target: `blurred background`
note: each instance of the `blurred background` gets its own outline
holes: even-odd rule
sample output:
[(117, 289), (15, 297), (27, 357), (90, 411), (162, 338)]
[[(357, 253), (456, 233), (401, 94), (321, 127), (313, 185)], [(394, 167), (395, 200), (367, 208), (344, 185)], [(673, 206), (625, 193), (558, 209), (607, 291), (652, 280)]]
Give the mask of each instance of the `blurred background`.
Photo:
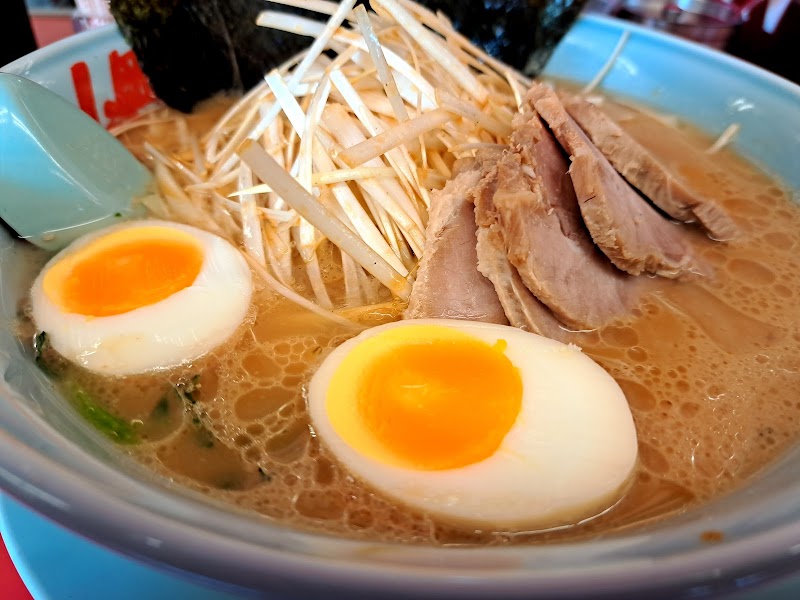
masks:
[[(669, 32), (717, 48), (761, 66), (800, 84), (800, 0), (588, 0), (584, 10), (631, 20), (652, 28)], [(83, 30), (113, 22), (107, 11), (107, 0), (3, 0), (5, 14), (0, 20), (0, 66), (33, 50)]]

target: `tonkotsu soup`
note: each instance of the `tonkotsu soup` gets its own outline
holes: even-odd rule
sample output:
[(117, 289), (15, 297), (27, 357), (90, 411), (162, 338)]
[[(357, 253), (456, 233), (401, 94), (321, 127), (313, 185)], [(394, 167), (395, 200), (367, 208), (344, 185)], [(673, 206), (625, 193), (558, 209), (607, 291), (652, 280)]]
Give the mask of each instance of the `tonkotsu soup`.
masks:
[[(782, 186), (727, 150), (711, 156), (702, 154), (712, 141), (689, 126), (672, 126), (622, 104), (606, 102), (603, 107), (666, 163), (715, 198), (731, 214), (743, 233), (736, 241), (720, 245), (697, 232), (692, 238), (693, 249), (713, 267), (714, 276), (689, 282), (653, 278), (650, 291), (628, 315), (596, 331), (571, 334), (571, 339), (616, 378), (630, 403), (639, 441), (639, 458), (631, 487), (611, 509), (585, 522), (545, 531), (511, 530), (493, 531), (452, 525), (400, 505), (354, 479), (312, 432), (306, 407), (306, 383), (331, 349), (358, 332), (300, 307), (273, 292), (257, 279), (248, 317), (227, 343), (183, 367), (151, 374), (116, 377), (99, 376), (62, 359), (44, 344), (40, 359), (70, 399), (86, 414), (86, 400), (104, 412), (87, 418), (119, 442), (121, 448), (161, 475), (221, 500), (293, 526), (357, 538), (431, 544), (502, 544), (581, 539), (663, 519), (737, 488), (799, 439), (800, 407), (795, 391), (800, 381), (800, 334), (796, 300), (800, 291), (795, 251), (800, 243), (800, 212)], [(319, 253), (321, 274), (335, 304), (342, 305), (345, 293), (338, 251), (323, 243)], [(404, 305), (380, 291), (380, 302), (349, 315), (367, 327), (399, 318)], [(172, 123), (125, 133), (121, 140), (140, 153), (142, 138), (152, 139), (169, 151)], [(185, 121), (200, 134), (225, 105), (215, 101)], [(310, 295), (310, 285), (299, 260), (294, 261), (295, 290)], [(21, 323), (24, 337), (31, 340), (36, 332), (28, 318)], [(30, 261), (41, 265), (43, 258), (37, 254)]]
[(81, 238), (52, 259), (30, 251), (35, 277), (21, 313), (20, 336), (33, 342), (37, 362), (89, 424), (163, 478), (283, 525), (358, 539), (434, 545), (498, 545), (586, 539), (656, 522), (738, 489), (800, 439), (800, 331), (798, 324), (800, 212), (791, 191), (724, 148), (735, 126), (715, 142), (677, 120), (582, 91), (577, 94), (539, 84), (488, 57), (438, 17), (411, 3), (381, 0), (379, 16), (358, 7), (347, 25), (337, 9), (328, 28), (302, 17), (264, 19), (268, 27), (286, 27), (318, 39), (303, 58), (272, 71), (241, 99), (211, 101), (189, 116), (158, 108), (111, 129), (153, 172), (158, 190), (142, 199), (150, 218), (117, 225)]

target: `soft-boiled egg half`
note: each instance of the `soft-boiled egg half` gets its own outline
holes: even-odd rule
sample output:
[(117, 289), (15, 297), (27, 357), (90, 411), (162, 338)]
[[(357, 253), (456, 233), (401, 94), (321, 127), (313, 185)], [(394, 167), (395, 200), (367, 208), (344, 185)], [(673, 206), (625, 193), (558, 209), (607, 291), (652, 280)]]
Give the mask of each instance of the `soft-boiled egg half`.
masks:
[(151, 220), (123, 224), (81, 237), (50, 260), (33, 284), (32, 293), (33, 318), (38, 329), (47, 332), (53, 348), (65, 358), (95, 372), (111, 375), (126, 375), (173, 367), (190, 361), (208, 352), (229, 338), (246, 317), (252, 294), (251, 272), (240, 252), (220, 237), (187, 225)]
[(411, 320), (375, 327), (342, 344), (329, 355), (309, 383), (308, 401), (314, 432), (353, 475), (392, 498), (445, 520), (490, 529), (530, 527), (544, 528), (577, 522), (598, 514), (614, 504), (625, 491), (637, 459), (637, 440), (633, 420), (623, 393), (612, 377), (578, 348), (507, 326), (452, 320)]

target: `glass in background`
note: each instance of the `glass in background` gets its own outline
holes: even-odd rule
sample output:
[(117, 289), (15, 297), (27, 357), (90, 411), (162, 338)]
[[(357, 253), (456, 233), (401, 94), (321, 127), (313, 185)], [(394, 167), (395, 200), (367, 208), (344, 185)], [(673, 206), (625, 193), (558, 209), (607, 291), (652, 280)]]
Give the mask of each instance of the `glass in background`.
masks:
[(587, 11), (613, 16), (676, 35), (725, 51), (772, 71), (792, 81), (800, 83), (800, 0), (589, 0)]
[(765, 1), (754, 8), (749, 21), (738, 28), (728, 43), (726, 50), (734, 55), (759, 65), (800, 85), (800, 0), (789, 0), (778, 20), (771, 14)]
[(76, 8), (73, 18), (74, 27), (76, 32), (106, 25), (115, 22), (109, 11), (107, 0), (75, 0)]

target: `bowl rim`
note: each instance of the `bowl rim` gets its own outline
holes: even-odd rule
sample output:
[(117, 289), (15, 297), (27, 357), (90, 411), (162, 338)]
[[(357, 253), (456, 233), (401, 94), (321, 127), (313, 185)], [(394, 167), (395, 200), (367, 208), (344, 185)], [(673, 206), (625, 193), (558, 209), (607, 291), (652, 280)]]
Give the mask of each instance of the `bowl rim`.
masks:
[(114, 36), (118, 34), (117, 25), (110, 24), (76, 33), (39, 48), (0, 67), (0, 71), (19, 74), (24, 77), (24, 72), (28, 71), (34, 63), (38, 63), (50, 60), (70, 51), (80, 49), (87, 45), (110, 35)]
[[(133, 558), (155, 566), (168, 565), (185, 576), (198, 573), (243, 590), (261, 589), (259, 580), (317, 581), (327, 589), (346, 590), (359, 593), (384, 593), (402, 583), (404, 593), (414, 597), (505, 598), (553, 597), (564, 598), (584, 598), (590, 589), (596, 598), (650, 592), (653, 598), (694, 587), (704, 595), (730, 588), (730, 580), (739, 590), (796, 570), (800, 563), (800, 521), (718, 545), (709, 544), (665, 557), (632, 556), (609, 564), (531, 571), (521, 564), (510, 566), (480, 564), (498, 554), (541, 553), (557, 547), (561, 554), (587, 547), (585, 542), (548, 545), (482, 548), (445, 548), (362, 542), (270, 524), (256, 525), (256, 520), (189, 497), (177, 501), (172, 493), (153, 488), (147, 491), (185, 505), (200, 504), (204, 512), (283, 535), (301, 546), (322, 541), (329, 549), (366, 548), (377, 553), (387, 549), (409, 555), (396, 562), (370, 561), (351, 557), (343, 559), (279, 547), (275, 548), (225, 536), (185, 521), (177, 523), (165, 514), (155, 514), (82, 475), (63, 473), (58, 464), (46, 457), (31, 454), (0, 430), (0, 446), (4, 451), (0, 463), (0, 480), (11, 497), (75, 532)], [(615, 549), (620, 541), (645, 540), (652, 534), (644, 531), (631, 537), (611, 537), (590, 542), (597, 555), (607, 548)], [(36, 481), (26, 481), (11, 473), (5, 466), (24, 462)], [(401, 562), (419, 551), (424, 552), (427, 564)], [(162, 552), (162, 548), (183, 548), (182, 557)], [(795, 498), (799, 485), (783, 494)], [(97, 460), (97, 468), (113, 470), (109, 466)], [(106, 494), (86, 494), (88, 487)], [(469, 562), (470, 570), (466, 572), (459, 562)], [(212, 556), (203, 549), (209, 546), (216, 548)], [(46, 488), (38, 480), (52, 478)], [(639, 571), (646, 566), (646, 580)], [(451, 558), (454, 566), (442, 566)], [(240, 577), (249, 573), (257, 578)]]
[[(468, 549), (424, 547), (425, 564), (373, 561), (322, 556), (301, 549), (321, 542), (328, 548), (388, 549), (412, 556), (420, 547), (359, 542), (267, 524), (259, 529), (269, 530), (302, 550), (287, 550), (286, 545), (271, 548), (246, 540), (232, 538), (202, 527), (200, 521), (176, 520), (166, 513), (156, 514), (124, 497), (125, 487), (112, 487), (128, 478), (90, 456), (84, 456), (103, 477), (96, 478), (64, 470), (63, 464), (24, 444), (0, 427), (0, 485), (16, 499), (85, 536), (147, 563), (167, 565), (188, 573), (204, 573), (232, 585), (258, 589), (257, 580), (273, 578), (281, 582), (316, 580), (320, 585), (366, 593), (385, 593), (400, 586), (411, 595), (430, 597), (456, 594), (460, 597), (527, 597), (535, 593), (561, 597), (584, 597), (588, 590), (610, 596), (643, 591), (663, 592), (695, 586), (712, 586), (729, 578), (742, 578), (749, 584), (800, 565), (800, 521), (716, 545), (709, 545), (658, 559), (640, 556), (596, 567), (553, 569), (533, 572), (523, 565), (505, 566), (500, 563), (481, 568), (448, 567), (447, 562), (470, 561), (492, 555), (504, 557), (521, 553), (520, 547)], [(748, 63), (682, 39), (614, 19), (584, 15), (585, 19), (692, 49), (769, 82), (800, 100), (800, 87)], [(114, 25), (69, 38), (13, 62), (2, 69), (23, 74), (32, 64), (71, 51), (116, 32)], [(165, 496), (180, 505), (195, 503), (219, 516), (252, 528), (256, 521), (205, 503), (176, 495), (163, 489), (147, 491), (155, 497)], [(16, 423), (33, 434), (41, 433), (42, 420), (27, 408)], [(618, 547), (621, 538), (612, 537), (591, 542), (595, 550)], [(567, 552), (586, 543), (564, 543), (543, 547)], [(15, 395), (3, 380), (0, 384), (0, 398)], [(216, 549), (213, 557), (203, 550), (211, 545)], [(636, 534), (632, 539), (647, 538), (648, 532)], [(66, 452), (84, 452), (76, 446)], [(646, 566), (646, 578), (640, 571)]]

